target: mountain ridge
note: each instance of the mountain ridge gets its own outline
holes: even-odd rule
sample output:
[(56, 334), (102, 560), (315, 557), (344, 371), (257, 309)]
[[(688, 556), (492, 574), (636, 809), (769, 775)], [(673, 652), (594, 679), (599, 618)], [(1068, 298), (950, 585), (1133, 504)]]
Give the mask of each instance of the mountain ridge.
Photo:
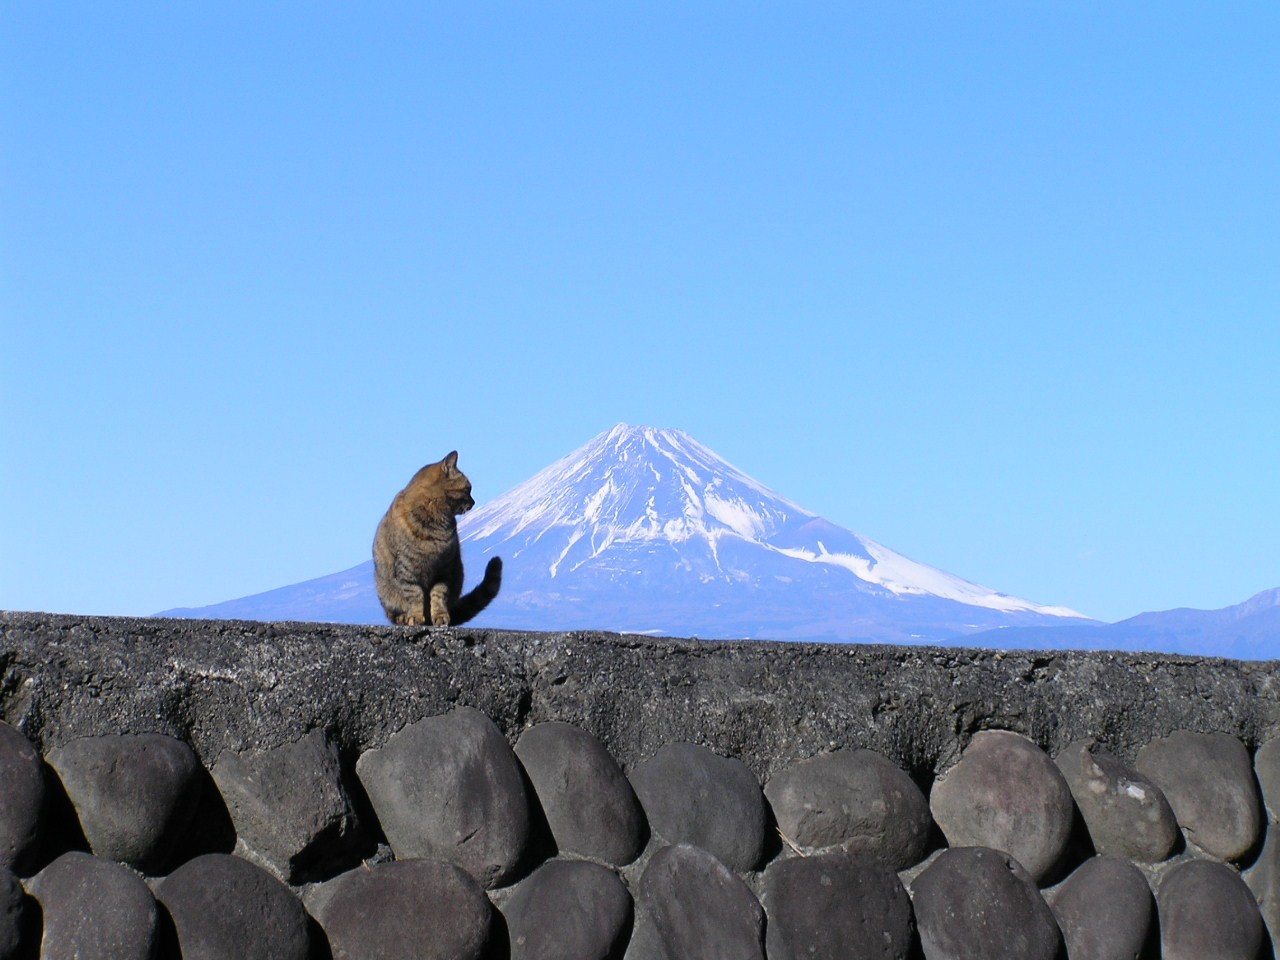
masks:
[[(947, 642), (984, 629), (1086, 620), (1073, 611), (1012, 597), (913, 560), (823, 518), (761, 484), (682, 431), (619, 424), (459, 519), (464, 561), (477, 570), (490, 555), (505, 557), (504, 589), (482, 617), (484, 625), (528, 629), (600, 629), (735, 639), (752, 638)], [(167, 615), (382, 622), (368, 562), (324, 577), (204, 608), (167, 611)]]

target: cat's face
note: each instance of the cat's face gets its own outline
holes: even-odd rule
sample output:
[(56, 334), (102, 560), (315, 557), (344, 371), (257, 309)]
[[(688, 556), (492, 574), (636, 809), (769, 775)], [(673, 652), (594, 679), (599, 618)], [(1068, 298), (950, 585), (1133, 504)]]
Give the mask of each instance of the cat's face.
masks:
[(457, 467), (457, 452), (453, 451), (437, 463), (426, 468), (434, 475), (435, 494), (445, 500), (454, 515), (461, 515), (475, 506), (475, 502), (471, 495), (471, 482)]

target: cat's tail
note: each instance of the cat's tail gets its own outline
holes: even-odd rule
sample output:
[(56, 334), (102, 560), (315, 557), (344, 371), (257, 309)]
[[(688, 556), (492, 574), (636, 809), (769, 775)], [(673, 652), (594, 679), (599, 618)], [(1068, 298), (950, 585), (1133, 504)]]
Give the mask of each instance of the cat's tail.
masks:
[(497, 595), (501, 586), (502, 568), (502, 560), (497, 556), (488, 561), (483, 579), (472, 591), (461, 597), (450, 612), (450, 621), (452, 625), (462, 624), (471, 619), (483, 610)]

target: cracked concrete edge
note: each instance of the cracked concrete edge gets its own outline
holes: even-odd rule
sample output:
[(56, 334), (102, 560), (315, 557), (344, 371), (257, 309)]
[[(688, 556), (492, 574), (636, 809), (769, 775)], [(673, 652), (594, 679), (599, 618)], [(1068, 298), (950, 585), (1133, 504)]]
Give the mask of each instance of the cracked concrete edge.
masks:
[(223, 751), (282, 746), (319, 727), (328, 730), (349, 760), (414, 721), (467, 704), (488, 713), (512, 743), (527, 726), (554, 719), (576, 724), (596, 735), (627, 770), (670, 741), (691, 741), (745, 762), (763, 782), (785, 765), (832, 749), (864, 747), (876, 751), (910, 772), (924, 786), (953, 763), (974, 731), (1005, 728), (1025, 734), (1052, 754), (1088, 735), (1129, 762), (1144, 743), (1178, 729), (1232, 734), (1252, 748), (1280, 732), (1280, 662), (1248, 662), (1174, 655), (684, 640), (595, 632), (541, 633), (464, 627), (447, 629), (106, 617), (0, 612), (0, 718), (19, 728), (45, 752), (76, 737), (112, 733), (164, 732), (189, 742), (209, 767)]

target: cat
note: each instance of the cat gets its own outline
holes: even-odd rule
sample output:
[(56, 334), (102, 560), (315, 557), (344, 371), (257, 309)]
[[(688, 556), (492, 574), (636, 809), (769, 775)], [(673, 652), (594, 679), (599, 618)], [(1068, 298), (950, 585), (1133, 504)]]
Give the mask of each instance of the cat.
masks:
[(481, 612), (497, 595), (501, 586), (502, 560), (496, 556), (489, 561), (481, 583), (463, 597), (463, 569), (456, 518), (474, 506), (469, 479), (458, 469), (456, 450), (437, 462), (423, 466), (396, 496), (378, 526), (373, 545), (375, 583), (378, 597), (391, 624), (448, 626), (462, 624)]

